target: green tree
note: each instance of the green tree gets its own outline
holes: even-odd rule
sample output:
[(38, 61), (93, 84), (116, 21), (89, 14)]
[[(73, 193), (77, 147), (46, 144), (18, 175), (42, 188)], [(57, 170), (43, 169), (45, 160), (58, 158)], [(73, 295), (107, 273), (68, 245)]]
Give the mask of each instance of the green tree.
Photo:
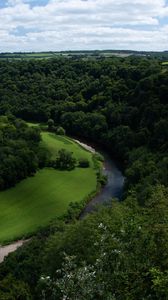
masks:
[(63, 127), (59, 126), (56, 131), (57, 134), (60, 135), (65, 135), (65, 131)]
[(75, 168), (76, 164), (76, 160), (73, 156), (73, 153), (65, 149), (60, 149), (58, 152), (57, 158), (56, 159), (54, 163), (54, 167), (57, 169), (64, 170), (71, 170)]
[(48, 119), (47, 123), (48, 125), (48, 130), (51, 131), (53, 130), (54, 124), (54, 120), (52, 119)]

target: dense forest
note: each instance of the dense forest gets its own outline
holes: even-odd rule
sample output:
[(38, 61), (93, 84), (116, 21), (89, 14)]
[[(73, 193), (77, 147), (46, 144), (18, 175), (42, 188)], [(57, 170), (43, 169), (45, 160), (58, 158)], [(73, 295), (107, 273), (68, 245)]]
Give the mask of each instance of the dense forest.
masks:
[(11, 114), (28, 121), (46, 122), (51, 119), (55, 127), (62, 126), (70, 136), (78, 136), (99, 144), (105, 148), (111, 156), (120, 161), (126, 178), (123, 200), (120, 204), (113, 200), (109, 208), (104, 208), (81, 221), (77, 221), (79, 213), (68, 214), (37, 234), (29, 243), (8, 257), (0, 267), (0, 299), (81, 299), (134, 300), (149, 299), (153, 300), (168, 299), (168, 197), (167, 193), (168, 169), (168, 70), (156, 59), (131, 56), (127, 58), (89, 59), (67, 59), (61, 58), (52, 60), (11, 62), (0, 62), (0, 114), (10, 116)]
[(39, 129), (35, 128), (31, 128), (23, 121), (15, 118), (15, 117), (11, 115), (9, 116), (1, 116), (0, 119), (0, 190), (8, 188), (15, 185), (16, 183), (25, 178), (34, 174), (38, 168), (43, 166), (45, 163), (45, 159), (47, 156), (47, 152), (40, 144), (41, 137)]

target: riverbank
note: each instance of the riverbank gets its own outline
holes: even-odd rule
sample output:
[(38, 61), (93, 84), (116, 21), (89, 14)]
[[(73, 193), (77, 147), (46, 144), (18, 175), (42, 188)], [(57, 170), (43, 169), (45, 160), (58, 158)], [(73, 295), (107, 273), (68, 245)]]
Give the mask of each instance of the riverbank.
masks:
[(122, 196), (124, 185), (125, 178), (124, 177), (121, 171), (118, 167), (116, 163), (112, 160), (108, 154), (103, 152), (104, 153), (101, 153), (104, 157), (105, 158), (103, 166), (103, 173), (107, 178), (107, 182), (105, 186), (103, 186), (99, 193), (90, 201), (88, 203), (85, 208), (81, 214), (80, 219), (81, 219), (86, 215), (91, 212), (95, 210), (98, 205), (105, 205), (111, 202), (112, 198), (116, 198), (120, 200)]
[(95, 149), (91, 146), (86, 144), (87, 143), (84, 143), (76, 139), (72, 139), (82, 147), (88, 151), (89, 151), (94, 154), (95, 153), (96, 153)]
[(2, 263), (4, 259), (8, 254), (13, 252), (15, 251), (24, 244), (30, 240), (20, 240), (18, 241), (17, 241), (8, 245), (4, 246), (0, 246), (0, 263)]

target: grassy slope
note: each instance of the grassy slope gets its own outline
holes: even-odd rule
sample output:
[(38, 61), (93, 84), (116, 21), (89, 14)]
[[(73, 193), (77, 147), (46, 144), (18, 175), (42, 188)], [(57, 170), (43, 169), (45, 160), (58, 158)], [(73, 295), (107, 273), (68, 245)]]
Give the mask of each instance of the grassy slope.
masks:
[(56, 134), (46, 132), (42, 132), (42, 138), (43, 142), (49, 149), (52, 154), (53, 158), (54, 157), (57, 150), (58, 149), (65, 148), (72, 152), (77, 159), (83, 158), (87, 158), (90, 162), (92, 166), (92, 156), (90, 152), (86, 151), (79, 145), (71, 139), (67, 137), (55, 135)]
[(96, 177), (92, 161), (91, 154), (83, 149), (71, 140), (70, 139), (45, 132), (42, 132), (43, 141), (48, 147), (54, 156), (59, 148), (66, 148), (73, 152), (76, 158), (87, 157), (91, 163), (91, 167), (86, 169), (77, 168), (72, 171), (61, 171), (50, 169), (44, 169), (39, 171), (34, 177), (28, 178), (19, 183), (15, 187), (0, 193), (0, 242), (12, 240), (35, 231), (40, 226), (46, 225), (50, 220), (65, 213), (70, 202), (79, 201), (85, 198), (88, 194), (96, 189)]

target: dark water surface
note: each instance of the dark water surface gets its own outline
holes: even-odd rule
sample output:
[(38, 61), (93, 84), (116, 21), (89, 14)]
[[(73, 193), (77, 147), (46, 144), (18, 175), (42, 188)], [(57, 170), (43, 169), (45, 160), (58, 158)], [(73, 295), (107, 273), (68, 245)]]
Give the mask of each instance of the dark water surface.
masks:
[(100, 151), (99, 151), (104, 157), (105, 161), (104, 162), (103, 170), (103, 174), (107, 176), (107, 183), (101, 190), (86, 206), (80, 217), (81, 218), (82, 218), (87, 214), (95, 210), (96, 206), (102, 204), (108, 204), (111, 200), (111, 199), (115, 197), (116, 198), (121, 199), (122, 193), (123, 193), (124, 181), (124, 177), (116, 162), (110, 158), (110, 157), (107, 153)]

